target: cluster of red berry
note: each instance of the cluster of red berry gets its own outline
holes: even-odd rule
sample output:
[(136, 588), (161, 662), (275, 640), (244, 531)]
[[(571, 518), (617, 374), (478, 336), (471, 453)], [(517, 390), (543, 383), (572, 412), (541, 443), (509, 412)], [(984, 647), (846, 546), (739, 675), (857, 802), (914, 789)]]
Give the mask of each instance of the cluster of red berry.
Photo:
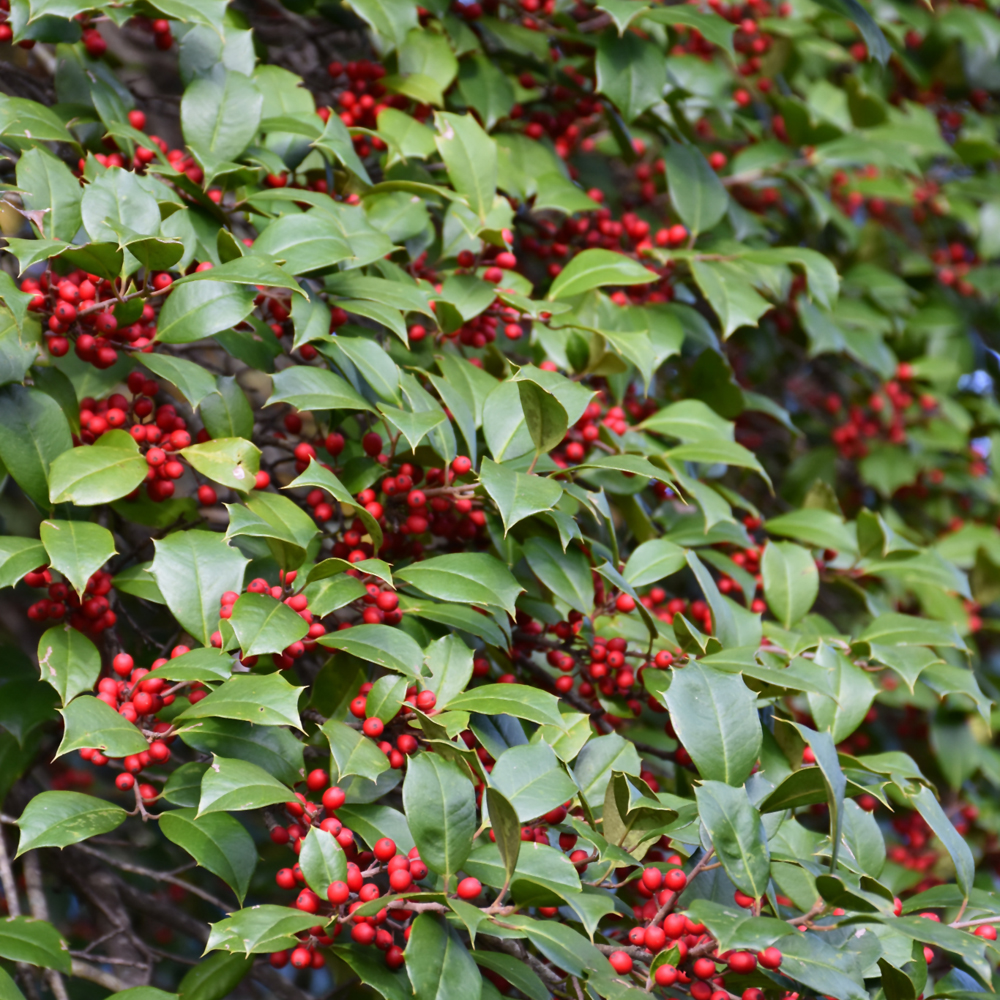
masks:
[(73, 628), (87, 635), (95, 636), (117, 624), (117, 614), (111, 609), (108, 597), (113, 588), (112, 575), (99, 569), (89, 579), (81, 597), (69, 583), (59, 580), (53, 582), (51, 569), (43, 565), (23, 578), (26, 585), (33, 588), (47, 588), (48, 596), (32, 603), (27, 610), (27, 617), (34, 622), (42, 622), (48, 619), (60, 621), (69, 613), (68, 624)]

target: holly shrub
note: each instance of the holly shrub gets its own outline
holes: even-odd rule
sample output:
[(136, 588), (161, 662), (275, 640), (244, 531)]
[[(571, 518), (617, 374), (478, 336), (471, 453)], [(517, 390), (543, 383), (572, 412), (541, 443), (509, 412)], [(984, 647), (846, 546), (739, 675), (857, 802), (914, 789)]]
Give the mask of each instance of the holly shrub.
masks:
[(0, 0), (3, 269), (0, 273), (0, 586), (0, 844), (2, 1000), (384, 997), (388, 1000), (639, 1000), (645, 994), (701, 1000), (962, 1000), (991, 995), (997, 962), (1000, 754), (991, 737), (1000, 630), (1000, 411), (994, 390), (1000, 283), (1000, 19), (984, 1), (712, 0), (673, 4), (635, 0), (344, 0), (131, 0), (93, 7), (75, 0)]

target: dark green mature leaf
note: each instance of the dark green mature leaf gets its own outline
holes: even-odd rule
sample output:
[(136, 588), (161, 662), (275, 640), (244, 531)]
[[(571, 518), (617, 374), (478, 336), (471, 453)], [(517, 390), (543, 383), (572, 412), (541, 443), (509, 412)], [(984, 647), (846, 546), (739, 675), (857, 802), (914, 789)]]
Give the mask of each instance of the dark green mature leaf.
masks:
[(213, 648), (197, 648), (178, 657), (169, 659), (157, 669), (157, 675), (170, 680), (224, 681), (232, 674), (232, 657), (224, 652)]
[(16, 483), (39, 508), (46, 511), (50, 508), (48, 474), (51, 463), (60, 455), (73, 446), (69, 424), (59, 404), (44, 392), (19, 385), (8, 385), (0, 388), (0, 425), (5, 429), (0, 438), (0, 459)]
[(691, 755), (702, 777), (740, 786), (751, 771), (760, 753), (762, 734), (756, 708), (756, 699), (740, 676), (726, 673), (693, 661), (681, 670), (674, 670), (670, 687), (663, 696), (679, 739)]
[[(182, 719), (207, 718), (222, 718), (253, 723), (259, 725), (285, 725), (300, 729), (301, 725), (297, 705), (300, 694), (305, 688), (293, 687), (279, 672), (265, 675), (249, 674), (237, 674), (232, 676), (203, 699), (185, 710), (181, 715)], [(260, 595), (244, 595), (243, 600), (247, 597)]]
[(704, 232), (713, 228), (724, 216), (730, 200), (725, 188), (701, 152), (696, 147), (672, 144), (663, 151), (671, 199), (675, 210), (687, 228), (694, 233)]
[(549, 451), (564, 438), (568, 427), (568, 415), (564, 406), (553, 394), (534, 382), (520, 379), (517, 384), (526, 425), (528, 429), (537, 452)]
[(865, 1000), (868, 994), (863, 985), (850, 953), (838, 952), (814, 934), (782, 938), (779, 946), (783, 956), (781, 969), (782, 973), (791, 977), (821, 994), (829, 994), (849, 1000)]
[(827, 671), (832, 695), (809, 693), (808, 698), (813, 717), (818, 727), (829, 730), (835, 742), (839, 742), (855, 730), (867, 714), (876, 693), (876, 689), (868, 674), (831, 645), (821, 642), (817, 651), (814, 663)]
[(909, 799), (948, 851), (955, 865), (958, 884), (966, 896), (971, 892), (975, 873), (975, 863), (970, 847), (966, 841), (957, 831), (937, 800), (933, 790), (925, 786), (920, 786), (916, 792), (909, 793)]
[(213, 813), (247, 810), (286, 801), (291, 797), (287, 787), (257, 765), (242, 760), (225, 758), (216, 755), (203, 777), (197, 818)]
[(832, 735), (824, 732), (815, 732), (800, 724), (792, 723), (805, 742), (813, 751), (817, 766), (822, 775), (827, 794), (827, 800), (830, 816), (830, 828), (833, 845), (831, 851), (830, 870), (835, 873), (840, 846), (843, 823), (847, 780), (842, 770)]
[(550, 961), (572, 975), (582, 976), (589, 972), (607, 970), (607, 961), (598, 949), (569, 926), (551, 921), (539, 921), (520, 914), (515, 914), (504, 918), (504, 923), (509, 923), (523, 931), (532, 944)]
[(522, 589), (505, 565), (487, 553), (467, 552), (433, 557), (395, 572), (397, 579), (407, 582), (432, 597), (447, 601), (498, 606), (513, 614), (515, 599)]
[(479, 1000), (482, 988), (482, 980), (475, 962), (456, 932), (439, 918), (429, 913), (422, 913), (414, 920), (410, 937), (413, 947), (406, 950), (406, 966), (416, 1000)]
[(324, 923), (322, 918), (286, 907), (266, 904), (249, 907), (238, 911), (226, 919), (212, 925), (205, 951), (222, 950), (245, 955), (270, 953), (294, 946), (297, 942), (294, 935), (312, 926)]
[(373, 547), (376, 551), (382, 546), (383, 534), (377, 520), (363, 507), (358, 506), (358, 501), (331, 471), (312, 459), (306, 470), (285, 488), (289, 489), (308, 486), (323, 489), (339, 502), (354, 508), (354, 516), (361, 520), (372, 540)]
[(893, 53), (885, 36), (867, 9), (857, 0), (817, 0), (821, 6), (854, 22), (864, 38), (869, 55), (884, 65)]
[(155, 555), (150, 570), (172, 613), (188, 632), (208, 647), (212, 633), (218, 629), (220, 598), (227, 591), (241, 592), (245, 567), (249, 561), (236, 549), (229, 546), (221, 534), (199, 530), (188, 530), (172, 534), (155, 542)]
[(327, 269), (353, 255), (349, 244), (330, 224), (328, 219), (319, 211), (302, 215), (283, 216), (270, 223), (254, 243), (250, 251), (267, 259), (281, 261), (290, 273), (301, 274)]
[(242, 905), (257, 862), (257, 851), (251, 836), (239, 821), (225, 813), (214, 813), (197, 817), (194, 807), (165, 812), (160, 818), (160, 828), (167, 838), (188, 852), (200, 865), (220, 877), (233, 891)]
[(469, 855), (477, 823), (475, 790), (468, 776), (459, 765), (436, 754), (420, 754), (410, 759), (403, 787), (403, 803), (409, 827), (420, 853), (421, 858), (429, 868), (447, 878), (459, 871)]
[(426, 664), (431, 676), (424, 682), (427, 688), (436, 694), (436, 707), (440, 709), (446, 707), (450, 699), (464, 691), (473, 674), (473, 651), (456, 635), (448, 635), (430, 644), (426, 650)]
[(307, 883), (321, 898), (325, 897), (330, 883), (336, 881), (345, 881), (347, 876), (347, 864), (344, 852), (334, 836), (328, 832), (314, 827), (309, 829), (303, 841), (299, 857), (299, 863)]
[(220, 1000), (231, 993), (249, 972), (254, 960), (248, 956), (223, 952), (211, 955), (189, 970), (181, 981), (178, 990), (179, 996), (187, 1000)]
[(512, 804), (500, 790), (494, 787), (488, 787), (485, 792), (486, 803), (497, 850), (504, 868), (506, 884), (510, 883), (517, 865), (522, 843), (521, 836), (521, 823), (517, 812)]
[(108, 757), (123, 757), (127, 755), (140, 753), (148, 749), (147, 740), (137, 728), (104, 702), (89, 695), (81, 695), (70, 701), (66, 708), (59, 710), (64, 720), (64, 735), (55, 756), (59, 756), (81, 748), (94, 748), (102, 750)]
[(531, 569), (552, 593), (571, 607), (587, 615), (592, 610), (594, 602), (594, 588), (590, 565), (581, 549), (571, 544), (564, 553), (558, 543), (544, 536), (535, 536), (528, 539), (524, 547), (524, 554)]
[(184, 727), (181, 736), (184, 742), (203, 753), (241, 759), (257, 765), (284, 783), (291, 786), (304, 778), (302, 743), (285, 727), (261, 726), (235, 720), (206, 718)]
[(35, 147), (24, 152), (18, 161), (16, 171), (17, 186), (23, 191), (21, 196), (24, 207), (30, 211), (44, 212), (39, 227), (44, 237), (66, 241), (72, 240), (79, 230), (82, 223), (80, 207), (82, 192), (80, 183), (65, 164), (44, 147)]
[(745, 790), (717, 781), (706, 780), (695, 788), (699, 815), (708, 832), (717, 855), (730, 879), (743, 892), (755, 898), (761, 898), (765, 894), (770, 876), (770, 858), (765, 831), (758, 811), (750, 802)]
[(10, 961), (23, 962), (44, 968), (53, 969), (69, 974), (71, 970), (71, 962), (68, 947), (54, 927), (46, 921), (29, 917), (9, 916), (0, 923), (0, 957)]
[(126, 818), (126, 810), (93, 796), (71, 791), (48, 791), (37, 794), (28, 804), (17, 821), (20, 832), (17, 856), (39, 847), (65, 847), (96, 835), (106, 833), (118, 827)]
[(241, 285), (212, 280), (181, 284), (168, 295), (159, 317), (156, 340), (168, 344), (179, 344), (197, 341), (228, 329), (243, 321), (253, 309), (253, 290)]
[(600, 37), (596, 59), (597, 89), (614, 103), (629, 124), (646, 110), (661, 100), (666, 82), (666, 69), (661, 51), (655, 43), (630, 31), (620, 36), (611, 32), (603, 32)]
[(219, 75), (203, 77), (195, 81), (186, 89), (181, 105), (181, 125), (186, 142), (208, 176), (213, 175), (223, 163), (236, 159), (253, 139), (260, 121), (264, 98), (250, 78), (238, 72), (225, 71)]
[(97, 681), (101, 667), (101, 655), (93, 642), (79, 631), (66, 625), (49, 628), (39, 640), (37, 655), (41, 680), (48, 682), (59, 694), (64, 707), (80, 692), (91, 690)]
[(148, 466), (132, 436), (118, 429), (105, 433), (93, 446), (68, 449), (54, 459), (49, 470), (50, 499), (53, 504), (70, 502), (80, 506), (92, 506), (111, 502), (129, 494), (142, 483), (148, 470)]
[(501, 952), (476, 950), (471, 953), (478, 965), (500, 975), (531, 1000), (549, 1000), (550, 992), (530, 966), (514, 957)]

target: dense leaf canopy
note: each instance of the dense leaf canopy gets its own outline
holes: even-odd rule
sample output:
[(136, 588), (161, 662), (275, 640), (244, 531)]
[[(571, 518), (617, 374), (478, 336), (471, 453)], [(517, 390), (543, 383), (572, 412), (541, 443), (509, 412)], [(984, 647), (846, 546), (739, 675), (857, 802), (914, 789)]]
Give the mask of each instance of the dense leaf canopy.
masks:
[(1000, 286), (1000, 18), (987, 2), (649, 0), (343, 0), (130, 0), (91, 7), (76, 0), (0, 0), (0, 227), (7, 243), (0, 262), (0, 888), (0, 1000), (383, 997), (387, 1000), (639, 1000), (644, 994), (710, 1000), (970, 998), (992, 994), (997, 961), (1000, 752), (992, 743), (1000, 610), (1000, 409), (994, 389)]

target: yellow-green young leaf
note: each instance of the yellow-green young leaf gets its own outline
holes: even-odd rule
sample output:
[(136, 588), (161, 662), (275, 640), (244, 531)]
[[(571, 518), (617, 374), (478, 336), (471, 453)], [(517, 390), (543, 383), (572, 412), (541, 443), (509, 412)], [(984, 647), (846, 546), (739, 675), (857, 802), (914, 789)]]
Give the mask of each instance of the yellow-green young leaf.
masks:
[(241, 437), (228, 437), (191, 445), (181, 450), (180, 454), (200, 473), (215, 482), (241, 492), (246, 492), (253, 489), (256, 475), (259, 470), (260, 451), (253, 443)]
[(51, 567), (59, 571), (80, 595), (84, 593), (87, 582), (94, 572), (101, 568), (116, 551), (112, 534), (106, 528), (84, 521), (46, 520), (41, 523), (40, 530), (41, 540), (48, 554)]
[(403, 787), (403, 804), (411, 834), (420, 852), (420, 857), (431, 870), (446, 876), (458, 873), (470, 853), (477, 824), (475, 790), (465, 769), (455, 762), (434, 754), (420, 754), (410, 758)]
[(52, 503), (73, 503), (82, 507), (108, 503), (128, 495), (142, 483), (148, 471), (148, 465), (131, 435), (121, 430), (113, 430), (106, 433), (91, 446), (74, 448), (64, 452), (53, 461), (49, 471), (50, 499)]
[(67, 974), (71, 972), (71, 962), (68, 947), (55, 928), (47, 921), (30, 917), (8, 917), (0, 922), (0, 957), (15, 962), (24, 962), (38, 967), (54, 969)]
[(325, 369), (308, 366), (291, 366), (273, 376), (273, 391), (266, 405), (285, 401), (300, 410), (348, 409), (374, 411), (373, 407), (342, 378)]
[(197, 815), (199, 817), (212, 813), (243, 811), (287, 801), (291, 798), (290, 790), (261, 767), (247, 761), (225, 758), (216, 755), (203, 777)]
[(47, 682), (58, 692), (64, 707), (80, 692), (91, 690), (99, 677), (101, 666), (100, 654), (93, 642), (79, 631), (66, 624), (48, 629), (42, 636), (38, 645), (38, 658), (40, 679)]
[(115, 829), (127, 818), (125, 810), (94, 796), (70, 791), (47, 791), (37, 795), (28, 803), (17, 822), (20, 832), (17, 856), (39, 847), (64, 847)]
[[(302, 729), (297, 706), (303, 688), (291, 686), (280, 673), (262, 674), (237, 674), (232, 676), (205, 698), (189, 707), (181, 716), (185, 719), (204, 718), (222, 718), (251, 722), (258, 725), (285, 726)], [(262, 595), (244, 595), (243, 599)]]
[(165, 811), (160, 820), (160, 829), (167, 838), (188, 852), (200, 866), (207, 869), (227, 883), (242, 904), (257, 862), (257, 851), (251, 836), (239, 821), (224, 813), (214, 813), (197, 818), (194, 807)]
[(811, 609), (819, 590), (819, 576), (815, 561), (808, 550), (789, 542), (770, 542), (765, 549), (761, 564), (765, 595), (769, 608), (787, 630)]
[(326, 918), (308, 914), (283, 906), (265, 904), (246, 908), (238, 911), (228, 918), (212, 925), (205, 951), (222, 950), (245, 955), (271, 953), (297, 945), (295, 935), (311, 926), (324, 925)]
[(435, 140), (454, 188), (466, 201), (481, 222), (485, 222), (493, 206), (497, 188), (497, 149), (494, 140), (489, 137), (472, 115), (461, 115), (445, 112), (437, 112), (435, 118), (438, 131)]
[(713, 780), (706, 780), (694, 788), (700, 817), (707, 830), (726, 873), (738, 889), (755, 898), (763, 897), (767, 889), (770, 876), (770, 858), (765, 831), (758, 811), (751, 803), (745, 789)]
[(650, 283), (657, 280), (657, 275), (634, 260), (620, 253), (592, 247), (576, 255), (552, 283), (547, 298), (556, 300), (583, 294), (595, 288), (606, 286), (631, 285)]

